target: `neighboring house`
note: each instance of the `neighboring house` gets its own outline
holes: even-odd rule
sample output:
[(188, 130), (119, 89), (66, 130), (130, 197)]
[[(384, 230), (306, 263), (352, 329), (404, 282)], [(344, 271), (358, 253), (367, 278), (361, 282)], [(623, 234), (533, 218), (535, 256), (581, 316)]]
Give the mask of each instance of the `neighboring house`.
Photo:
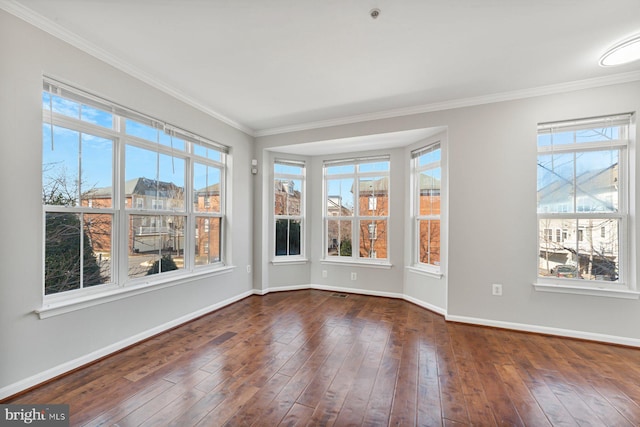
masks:
[(301, 211), (301, 192), (294, 189), (294, 181), (278, 180), (275, 181), (274, 196), (275, 196), (274, 205), (274, 211), (275, 215), (300, 215)]
[[(184, 216), (178, 214), (183, 210), (185, 201), (183, 188), (171, 183), (141, 177), (125, 181), (125, 206), (130, 211), (129, 234), (129, 250), (131, 254), (166, 250), (179, 252), (184, 250), (184, 226), (178, 222), (184, 221)], [(112, 206), (113, 190), (110, 186), (89, 191), (83, 198), (83, 205), (95, 207), (107, 207)], [(111, 227), (99, 227), (99, 221), (94, 221), (92, 225), (94, 232), (90, 234), (95, 246), (106, 252), (110, 252), (110, 233), (98, 231), (109, 229)], [(145, 211), (163, 211), (161, 215), (150, 215), (146, 213), (137, 214), (136, 210)], [(171, 210), (176, 210), (176, 215), (169, 214)]]
[[(195, 241), (195, 247), (196, 265), (200, 264), (197, 259), (201, 257), (220, 261), (221, 224), (220, 224), (221, 218), (213, 216), (196, 216)], [(207, 187), (197, 190), (194, 195), (195, 212), (208, 213), (220, 213), (221, 204), (220, 193), (220, 184), (216, 183)]]
[[(575, 220), (549, 219), (542, 221), (540, 225), (541, 240), (539, 258), (540, 275), (553, 275), (558, 265), (571, 265), (577, 267), (581, 275), (611, 280), (616, 280), (619, 251), (617, 235), (617, 222), (604, 218), (600, 220), (584, 220), (576, 224)], [(606, 168), (587, 172), (576, 177), (576, 188), (577, 194), (575, 212), (612, 212), (618, 201), (618, 163)], [(574, 212), (569, 195), (574, 195), (573, 183), (569, 180), (557, 180), (537, 191), (539, 211), (545, 213), (560, 213)]]
[[(329, 255), (337, 255), (340, 242), (337, 236), (340, 236), (341, 241), (352, 241), (351, 223), (348, 221), (328, 221), (327, 224), (328, 230), (327, 230), (330, 240), (328, 243), (328, 247)], [(343, 205), (342, 197), (338, 195), (329, 195), (327, 198), (327, 217), (348, 217), (352, 216), (353, 210)]]
[[(440, 265), (441, 230), (440, 219), (434, 220), (421, 220), (418, 222), (420, 231), (420, 237), (418, 252), (420, 257), (419, 261), (426, 264), (430, 263), (436, 265)], [(433, 176), (425, 174), (420, 174), (419, 203), (419, 212), (421, 216), (433, 216), (439, 219), (441, 212), (441, 181)]]
[(379, 258), (387, 258), (387, 217), (389, 213), (389, 177), (383, 177), (382, 178), (371, 180), (361, 180), (359, 186), (359, 194), (358, 211), (361, 218), (368, 217), (385, 217), (385, 219), (379, 220), (369, 220), (364, 219), (360, 221), (360, 238), (359, 251), (360, 257)]

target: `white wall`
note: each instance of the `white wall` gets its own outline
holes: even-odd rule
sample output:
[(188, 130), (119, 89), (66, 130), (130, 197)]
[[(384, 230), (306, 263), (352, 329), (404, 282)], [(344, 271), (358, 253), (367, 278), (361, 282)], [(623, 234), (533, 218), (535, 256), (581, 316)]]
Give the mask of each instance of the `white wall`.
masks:
[[(0, 212), (0, 399), (82, 362), (116, 349), (120, 345), (201, 311), (252, 291), (251, 278), (245, 267), (252, 263), (252, 182), (249, 167), (253, 152), (252, 138), (125, 74), (0, 10), (0, 179), (3, 204)], [(231, 262), (238, 267), (230, 273), (171, 287), (41, 320), (33, 311), (42, 306), (43, 242), (41, 194), (42, 111), (41, 110), (42, 73), (61, 79), (118, 103), (146, 113), (230, 146), (232, 154), (232, 194), (230, 224), (232, 231)]]
[[(407, 273), (404, 279), (360, 267), (365, 281), (357, 285), (367, 291), (386, 290), (403, 294), (405, 298), (447, 313), (447, 319), (602, 340), (640, 346), (640, 301), (581, 295), (536, 292), (532, 286), (537, 276), (536, 161), (536, 126), (542, 122), (640, 111), (640, 81), (531, 98), (296, 132), (257, 138), (257, 151), (310, 142), (441, 126), (447, 127), (449, 209), (448, 222), (448, 263), (446, 277), (441, 280)], [(321, 176), (316, 173), (310, 183), (313, 211), (321, 212)], [(350, 288), (346, 269), (336, 268), (329, 271), (329, 283)], [(321, 254), (315, 248), (312, 252), (311, 283), (323, 283), (319, 274)], [(320, 240), (322, 227), (321, 216), (313, 220), (313, 241)], [(491, 283), (502, 283), (504, 296), (498, 298), (491, 295)], [(638, 285), (637, 250), (632, 263), (632, 285)], [(639, 209), (638, 187), (632, 197), (632, 218)], [(631, 239), (636, 248), (640, 242), (640, 234), (636, 226), (631, 232)], [(640, 161), (635, 145), (631, 152), (631, 162), (638, 168)], [(409, 245), (406, 223), (399, 232)], [(404, 280), (404, 287), (398, 288), (389, 280)], [(407, 166), (404, 161), (392, 163), (392, 169)], [(392, 261), (401, 270), (403, 259)], [(319, 165), (322, 159), (314, 158), (314, 164)], [(394, 216), (394, 223), (405, 220)], [(405, 189), (399, 189), (399, 194), (408, 194)]]

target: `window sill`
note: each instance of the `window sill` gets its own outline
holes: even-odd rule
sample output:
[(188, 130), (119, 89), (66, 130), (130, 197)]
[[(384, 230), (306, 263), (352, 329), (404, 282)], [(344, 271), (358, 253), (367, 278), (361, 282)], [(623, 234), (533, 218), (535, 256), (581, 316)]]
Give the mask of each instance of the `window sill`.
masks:
[(433, 271), (422, 268), (420, 268), (413, 266), (408, 266), (407, 265), (406, 270), (416, 274), (422, 275), (434, 278), (441, 279), (444, 275), (440, 272)]
[(385, 269), (391, 269), (393, 265), (387, 262), (378, 262), (356, 261), (351, 260), (349, 261), (338, 260), (324, 259), (319, 260), (322, 264), (345, 265), (357, 266), (362, 267), (367, 267)]
[(288, 257), (290, 258), (280, 259), (274, 259), (270, 262), (274, 265), (279, 265), (277, 266), (286, 265), (291, 265), (306, 264), (310, 261), (309, 260), (305, 258), (292, 258)]
[(227, 266), (213, 270), (209, 270), (186, 275), (175, 276), (152, 282), (139, 283), (123, 287), (117, 287), (113, 286), (98, 292), (65, 298), (53, 298), (45, 301), (42, 307), (33, 311), (38, 315), (40, 319), (44, 319), (102, 304), (162, 289), (187, 283), (196, 280), (228, 273), (232, 272), (236, 268), (233, 266)]
[(533, 286), (536, 291), (543, 292), (559, 293), (584, 295), (605, 297), (625, 299), (640, 299), (640, 292), (626, 289), (614, 289), (601, 287), (601, 288), (581, 286), (576, 286), (560, 284), (550, 284), (534, 283)]

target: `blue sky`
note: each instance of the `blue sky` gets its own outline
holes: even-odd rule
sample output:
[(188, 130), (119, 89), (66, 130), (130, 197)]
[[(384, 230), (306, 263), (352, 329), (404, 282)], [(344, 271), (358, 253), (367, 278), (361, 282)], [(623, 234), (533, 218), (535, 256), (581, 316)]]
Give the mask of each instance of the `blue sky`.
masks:
[[(112, 187), (112, 178), (113, 141), (93, 135), (87, 134), (48, 124), (43, 124), (43, 157), (44, 183), (63, 174), (69, 179), (77, 180), (80, 175), (83, 191), (91, 188)], [(173, 183), (181, 187), (185, 187), (185, 159), (147, 150), (128, 144), (125, 149), (126, 160), (125, 173), (125, 180), (144, 177)], [(45, 111), (51, 108), (57, 113), (110, 129), (114, 128), (114, 119), (112, 114), (99, 109), (43, 92), (42, 103)], [(178, 151), (183, 151), (186, 145), (184, 140), (174, 137), (150, 126), (126, 119), (125, 126), (127, 134), (166, 146)], [(194, 161), (194, 188), (200, 189), (220, 182), (221, 169)], [(192, 143), (193, 151), (197, 155), (221, 162), (221, 153), (202, 144)]]

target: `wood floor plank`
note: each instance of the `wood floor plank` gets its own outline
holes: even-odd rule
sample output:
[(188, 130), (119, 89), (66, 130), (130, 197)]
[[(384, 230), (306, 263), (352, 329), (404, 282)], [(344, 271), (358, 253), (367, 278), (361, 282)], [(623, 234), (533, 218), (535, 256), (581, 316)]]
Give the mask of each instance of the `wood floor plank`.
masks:
[(399, 365), (398, 370), (397, 384), (402, 386), (395, 386), (395, 391), (389, 425), (398, 426), (415, 426), (417, 421), (418, 376), (416, 374), (419, 370), (419, 356), (417, 331), (409, 329), (405, 333), (405, 339), (402, 350), (402, 354)]
[(387, 425), (389, 420), (399, 366), (399, 360), (385, 355), (377, 372), (376, 378), (365, 413), (362, 426), (374, 426)]
[(527, 386), (519, 375), (516, 369), (513, 365), (495, 365), (497, 372), (508, 391), (511, 400), (522, 419), (529, 425), (542, 426), (551, 426), (550, 422)]
[(351, 294), (339, 299), (329, 291), (305, 290), (254, 295), (156, 336), (3, 403), (69, 403), (71, 426), (220, 426), (276, 426), (280, 425), (339, 426), (469, 426), (519, 425), (536, 426), (640, 426), (640, 349), (447, 322), (443, 317), (402, 300)]
[(224, 426), (230, 427), (239, 426), (248, 426), (260, 421), (260, 415), (264, 412), (271, 406), (273, 401), (290, 379), (290, 377), (276, 373), (265, 384), (260, 390), (260, 393), (256, 393), (243, 407), (238, 409), (234, 415), (228, 419)]

